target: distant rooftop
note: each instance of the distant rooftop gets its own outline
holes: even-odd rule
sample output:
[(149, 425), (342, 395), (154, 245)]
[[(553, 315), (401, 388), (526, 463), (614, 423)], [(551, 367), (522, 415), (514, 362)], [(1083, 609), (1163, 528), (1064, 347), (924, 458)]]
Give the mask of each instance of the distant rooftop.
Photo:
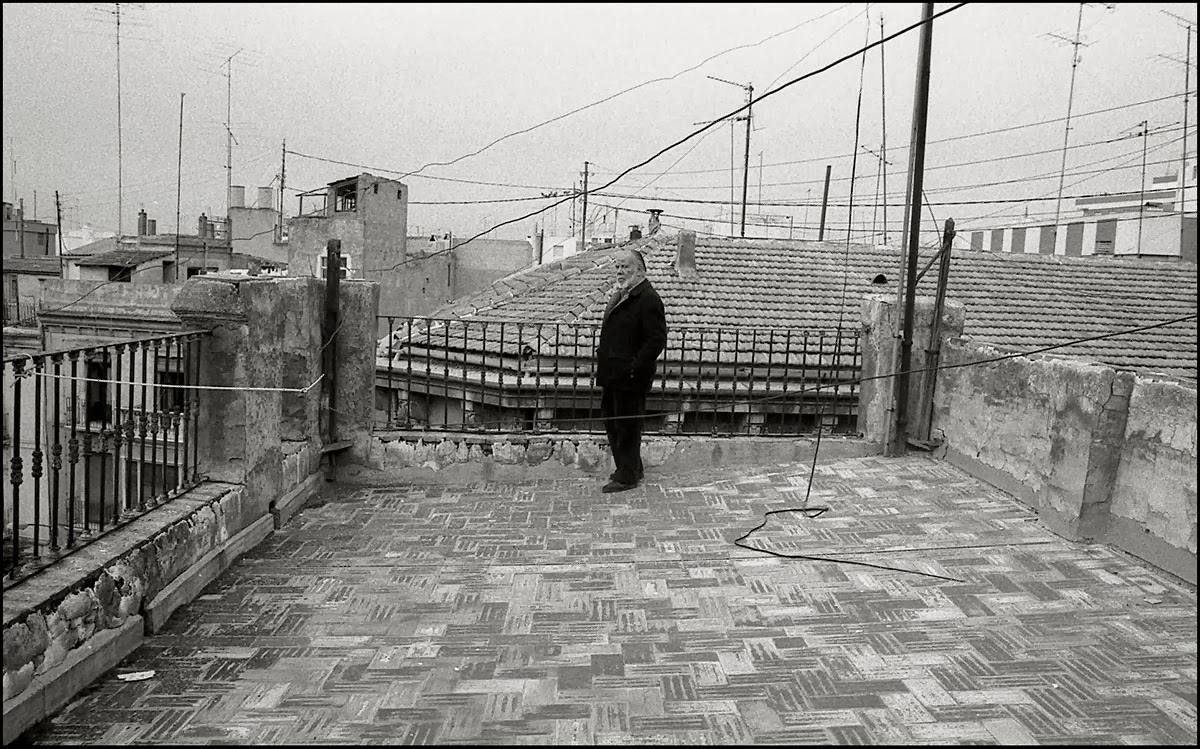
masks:
[[(434, 311), (430, 317), (539, 322), (599, 322), (614, 281), (613, 258), (622, 248), (639, 248), (647, 258), (648, 276), (664, 300), (669, 324), (730, 330), (741, 327), (805, 329), (859, 328), (863, 295), (870, 293), (895, 293), (899, 250), (862, 245), (796, 240), (697, 238), (695, 253), (698, 274), (692, 279), (675, 273), (676, 235), (661, 235), (628, 242), (618, 248), (591, 250), (506, 277), (480, 292)], [(1197, 313), (1197, 265), (1105, 257), (1074, 257), (957, 251), (952, 258), (947, 297), (965, 303), (965, 335), (973, 340), (1011, 350), (1030, 350)], [(1116, 367), (1195, 380), (1197, 372), (1197, 325), (1195, 319), (1175, 325), (1064, 348), (1054, 353), (1097, 360)], [(935, 293), (936, 265), (919, 282), (919, 294)], [(932, 254), (926, 251), (919, 262), (923, 268)], [(882, 273), (885, 283), (872, 283)]]

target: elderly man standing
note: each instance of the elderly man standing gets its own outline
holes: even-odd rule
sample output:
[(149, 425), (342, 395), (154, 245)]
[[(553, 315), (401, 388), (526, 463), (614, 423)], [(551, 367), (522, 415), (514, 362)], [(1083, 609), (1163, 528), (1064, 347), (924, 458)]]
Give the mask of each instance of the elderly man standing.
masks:
[(618, 254), (615, 264), (618, 285), (606, 306), (597, 353), (596, 382), (602, 388), (601, 413), (605, 421), (608, 442), (616, 468), (602, 491), (608, 493), (628, 490), (637, 486), (644, 474), (640, 451), (642, 426), (647, 396), (655, 375), (656, 361), (666, 344), (667, 330), (664, 307), (660, 297), (647, 279), (644, 257), (635, 250), (625, 250)]

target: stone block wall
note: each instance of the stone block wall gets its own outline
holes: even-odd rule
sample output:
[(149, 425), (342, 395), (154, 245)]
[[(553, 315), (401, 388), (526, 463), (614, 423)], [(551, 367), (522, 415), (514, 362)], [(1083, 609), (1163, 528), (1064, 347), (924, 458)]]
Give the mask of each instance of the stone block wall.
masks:
[[(417, 433), (396, 432), (373, 435), (367, 458), (339, 468), (338, 480), (357, 481), (379, 477), (389, 481), (406, 480), (442, 482), (517, 480), (592, 476), (604, 480), (615, 467), (603, 435), (539, 436), (449, 434), (440, 436)], [(816, 438), (789, 439), (741, 437), (729, 438), (644, 436), (642, 454), (647, 470), (666, 475), (730, 465), (767, 465), (811, 460)], [(874, 447), (863, 440), (839, 437), (822, 437), (820, 451), (823, 461), (870, 455)]]

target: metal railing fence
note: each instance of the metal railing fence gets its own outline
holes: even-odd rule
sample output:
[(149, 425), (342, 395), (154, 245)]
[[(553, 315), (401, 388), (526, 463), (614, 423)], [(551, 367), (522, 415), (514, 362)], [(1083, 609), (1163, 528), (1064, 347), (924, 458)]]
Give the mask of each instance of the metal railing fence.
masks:
[(199, 482), (198, 453), (199, 366), (205, 332), (189, 332), (59, 351), (4, 357), (3, 379), (4, 449), (9, 459), (9, 476), (4, 485), (3, 573), (6, 587), (195, 486)]
[[(594, 354), (600, 331), (598, 324), (582, 323), (444, 319), (380, 316), (376, 374), (376, 428), (438, 431), (535, 432), (545, 431), (603, 433), (599, 388), (594, 385)], [(861, 365), (858, 330), (735, 327), (671, 326), (666, 348), (659, 358), (655, 379), (647, 400), (646, 433), (733, 435), (793, 435), (825, 432), (853, 432), (857, 429), (858, 381)]]

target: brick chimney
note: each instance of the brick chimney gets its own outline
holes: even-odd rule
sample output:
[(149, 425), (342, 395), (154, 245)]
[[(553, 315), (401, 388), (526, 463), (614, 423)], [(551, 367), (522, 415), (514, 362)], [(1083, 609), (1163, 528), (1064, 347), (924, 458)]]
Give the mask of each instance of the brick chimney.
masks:
[(137, 233), (139, 236), (143, 236), (147, 234), (147, 215), (144, 209), (139, 209), (137, 216)]
[(682, 278), (696, 278), (698, 274), (695, 257), (695, 231), (681, 230), (678, 235), (676, 256), (674, 265), (676, 274)]

